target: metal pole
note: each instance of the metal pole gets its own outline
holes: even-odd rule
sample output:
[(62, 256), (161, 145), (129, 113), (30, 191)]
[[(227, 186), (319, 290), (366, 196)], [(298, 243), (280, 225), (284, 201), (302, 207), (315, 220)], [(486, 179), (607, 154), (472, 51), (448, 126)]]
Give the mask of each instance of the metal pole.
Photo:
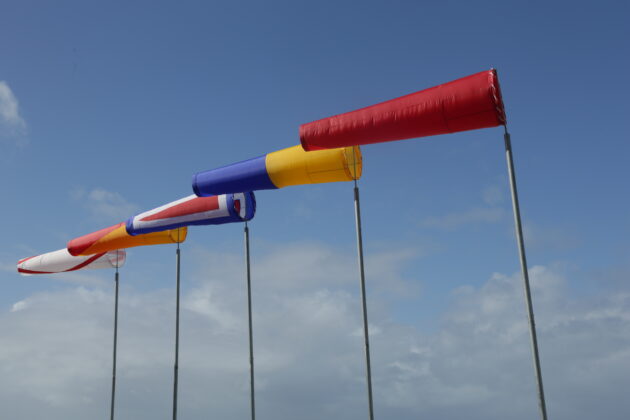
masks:
[(509, 175), (514, 216), (516, 234), (525, 295), (526, 304), (529, 321), (529, 325), (536, 379), (538, 391), (539, 407), (542, 420), (547, 420), (547, 413), (543, 385), (538, 346), (537, 336), (533, 309), (524, 243), (523, 237), (519, 203), (517, 191), (510, 136), (505, 125), (505, 130), (504, 137), (508, 170)]
[(252, 420), (255, 420), (255, 404), (254, 381), (254, 366), (253, 343), (253, 327), (252, 320), (251, 287), (250, 253), (249, 238), (249, 230), (247, 222), (245, 222), (244, 232), (245, 244), (246, 271), (247, 283), (248, 310), (249, 332), (249, 351), (250, 373), (250, 393), (251, 415)]
[(179, 347), (179, 324), (180, 302), (180, 245), (178, 240), (176, 252), (176, 328), (175, 351), (174, 374), (173, 403), (173, 420), (177, 420), (177, 408), (178, 386), (178, 369)]
[(115, 395), (116, 377), (117, 344), (117, 336), (118, 314), (119, 281), (118, 260), (118, 254), (117, 257), (115, 277), (115, 299), (114, 322), (113, 352), (112, 382), (111, 397), (110, 415), (110, 419), (114, 420)]
[(372, 384), (369, 339), (366, 297), (365, 278), (362, 235), (360, 208), (359, 191), (358, 185), (355, 178), (354, 191), (354, 202), (358, 252), (358, 260), (360, 275), (360, 281), (362, 304), (363, 323), (366, 364), (366, 374), (368, 395), (369, 417), (370, 420), (374, 420), (373, 409)]

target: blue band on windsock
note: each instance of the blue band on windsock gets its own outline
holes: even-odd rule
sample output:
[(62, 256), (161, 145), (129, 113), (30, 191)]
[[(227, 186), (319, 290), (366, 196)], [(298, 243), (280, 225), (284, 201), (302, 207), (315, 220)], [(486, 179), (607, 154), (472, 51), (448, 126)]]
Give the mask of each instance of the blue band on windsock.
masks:
[(241, 192), (271, 189), (278, 189), (271, 180), (267, 172), (266, 165), (266, 154), (259, 157), (239, 162), (219, 168), (198, 173), (193, 176), (192, 182), (194, 191), (197, 196), (207, 196)]

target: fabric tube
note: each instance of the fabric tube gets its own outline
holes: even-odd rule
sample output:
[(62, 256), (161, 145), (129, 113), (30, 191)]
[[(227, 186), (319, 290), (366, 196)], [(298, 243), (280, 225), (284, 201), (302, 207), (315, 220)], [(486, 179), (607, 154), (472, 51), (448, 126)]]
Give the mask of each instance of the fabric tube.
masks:
[(122, 267), (126, 260), (126, 252), (123, 250), (118, 250), (106, 252), (85, 256), (72, 256), (65, 247), (59, 250), (23, 259), (18, 262), (17, 267), (18, 272), (25, 275), (34, 274), (50, 274), (74, 271), (82, 269), (93, 269)]
[(270, 153), (263, 156), (216, 169), (198, 173), (193, 176), (193, 191), (200, 196), (208, 196), (245, 191), (251, 191), (282, 188), (287, 186), (347, 181), (361, 178), (362, 169), (362, 159), (359, 147), (338, 148), (333, 150), (322, 150), (315, 153), (306, 153), (300, 145)]
[(126, 221), (126, 232), (133, 236), (191, 225), (214, 225), (237, 222), (242, 222), (250, 220), (254, 217), (256, 206), (255, 195), (251, 192), (205, 197), (189, 196), (137, 215)]
[(301, 142), (304, 150), (310, 151), (407, 139), (492, 127), (506, 124), (506, 118), (496, 70), (491, 69), (424, 90), (354, 111), (330, 117), (302, 125), (299, 130)]
[(70, 254), (74, 256), (81, 255), (88, 255), (120, 249), (124, 249), (139, 246), (184, 242), (187, 235), (187, 227), (142, 235), (132, 236), (127, 233), (125, 221), (116, 225), (73, 239), (67, 243), (67, 248)]
[(249, 191), (265, 190), (278, 188), (271, 180), (267, 172), (266, 165), (266, 154), (255, 158), (243, 161), (215, 169), (198, 173), (193, 176), (193, 191), (198, 196), (208, 196)]

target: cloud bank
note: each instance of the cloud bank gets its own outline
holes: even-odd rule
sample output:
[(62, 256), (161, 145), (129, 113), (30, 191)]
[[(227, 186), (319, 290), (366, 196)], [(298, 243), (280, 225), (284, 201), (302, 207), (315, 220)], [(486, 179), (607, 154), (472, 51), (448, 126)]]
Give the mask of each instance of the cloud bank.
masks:
[[(535, 387), (522, 289), (518, 274), (494, 274), (479, 288), (463, 286), (454, 291), (451, 305), (435, 322), (440, 324), (434, 333), (422, 333), (406, 319), (396, 319), (378, 292), (370, 294), (370, 319), (376, 418), (505, 419), (537, 419)], [(360, 311), (353, 254), (337, 252), (323, 245), (278, 247), (255, 261), (253, 274), (254, 340), (257, 375), (257, 410), (260, 418), (318, 420), (322, 418), (363, 419), (367, 415)], [(7, 418), (54, 419), (106, 417), (109, 399), (113, 297), (110, 289), (74, 287), (53, 292), (36, 294), (13, 304), (0, 315), (3, 344), (0, 348), (0, 403)], [(539, 266), (531, 268), (531, 275), (550, 419), (626, 419), (630, 404), (626, 396), (630, 372), (630, 293), (602, 294), (596, 297), (572, 297), (569, 280), (557, 269)], [(240, 419), (248, 417), (248, 365), (246, 300), (241, 255), (217, 255), (198, 250), (190, 262), (195, 268), (183, 281), (180, 360), (180, 417)], [(168, 417), (171, 401), (174, 319), (174, 290), (135, 292), (122, 271), (117, 408), (120, 419), (152, 419)], [(371, 292), (388, 282), (388, 272), (397, 283), (414, 283), (400, 272), (410, 256), (371, 255), (380, 265), (380, 271), (373, 267), (367, 282)]]

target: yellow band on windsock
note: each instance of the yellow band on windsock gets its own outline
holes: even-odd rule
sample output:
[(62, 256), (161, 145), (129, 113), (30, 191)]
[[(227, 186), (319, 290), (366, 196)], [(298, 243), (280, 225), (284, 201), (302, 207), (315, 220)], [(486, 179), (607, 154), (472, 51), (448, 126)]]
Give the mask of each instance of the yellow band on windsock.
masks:
[(279, 188), (296, 185), (348, 181), (361, 178), (362, 169), (362, 156), (358, 146), (307, 152), (299, 145), (270, 153), (266, 157), (266, 167), (268, 175), (275, 186)]
[(185, 241), (187, 234), (187, 227), (183, 227), (175, 229), (132, 236), (128, 234), (124, 222), (121, 225), (93, 243), (93, 244), (81, 252), (79, 255), (88, 255), (120, 249), (124, 249), (139, 246), (153, 245), (173, 243), (180, 243)]

